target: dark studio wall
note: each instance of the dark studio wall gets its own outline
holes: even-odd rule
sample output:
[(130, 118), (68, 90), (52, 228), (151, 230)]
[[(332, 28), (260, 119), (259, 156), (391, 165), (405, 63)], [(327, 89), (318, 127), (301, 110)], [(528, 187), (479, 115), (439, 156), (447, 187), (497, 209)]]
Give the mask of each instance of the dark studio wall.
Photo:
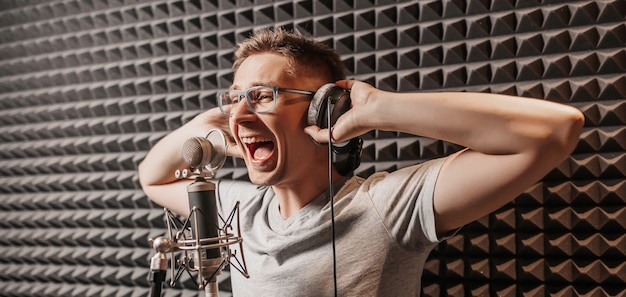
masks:
[[(626, 0), (585, 1), (499, 0), (400, 1), (386, 0), (309, 0), (286, 1), (252, 0), (0, 0), (0, 296), (148, 296), (148, 260), (154, 253), (146, 239), (166, 233), (162, 209), (148, 200), (140, 189), (135, 170), (149, 148), (168, 132), (182, 125), (201, 111), (215, 106), (214, 94), (228, 87), (232, 79), (231, 61), (234, 44), (248, 36), (254, 29), (279, 25), (293, 28), (332, 44), (341, 54), (351, 78), (364, 80), (380, 88), (397, 91), (469, 91), (518, 95), (565, 103), (581, 109), (586, 117), (585, 129), (573, 154), (535, 186), (495, 213), (469, 225), (432, 252), (423, 277), (423, 296), (626, 296), (626, 4)], [(417, 136), (378, 131), (365, 135), (363, 161), (356, 173), (362, 177), (381, 170), (392, 170), (455, 152), (458, 146)], [(166, 288), (164, 296), (198, 296), (189, 277), (184, 276), (175, 288)], [(228, 159), (219, 177), (247, 179), (241, 160)], [(228, 273), (224, 273), (220, 286), (228, 297)]]

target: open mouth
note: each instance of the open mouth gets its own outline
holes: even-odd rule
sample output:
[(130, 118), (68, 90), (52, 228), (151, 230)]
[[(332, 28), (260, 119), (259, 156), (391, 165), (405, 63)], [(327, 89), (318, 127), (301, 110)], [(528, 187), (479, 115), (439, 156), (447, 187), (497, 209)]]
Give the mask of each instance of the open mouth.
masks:
[(264, 160), (268, 158), (272, 154), (274, 147), (274, 142), (268, 139), (263, 139), (255, 137), (246, 137), (241, 139), (243, 143), (247, 148), (249, 153), (253, 160)]

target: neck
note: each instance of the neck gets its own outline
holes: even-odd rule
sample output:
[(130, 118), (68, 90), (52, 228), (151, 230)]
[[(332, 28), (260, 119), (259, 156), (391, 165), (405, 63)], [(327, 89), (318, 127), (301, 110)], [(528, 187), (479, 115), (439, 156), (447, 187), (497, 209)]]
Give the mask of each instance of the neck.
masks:
[[(321, 178), (313, 178), (309, 177), (305, 180), (301, 180), (292, 182), (288, 182), (278, 185), (273, 185), (272, 187), (279, 202), (280, 213), (284, 219), (289, 218), (329, 188), (329, 181), (327, 175)], [(333, 184), (344, 177), (340, 175), (340, 174), (333, 170)]]

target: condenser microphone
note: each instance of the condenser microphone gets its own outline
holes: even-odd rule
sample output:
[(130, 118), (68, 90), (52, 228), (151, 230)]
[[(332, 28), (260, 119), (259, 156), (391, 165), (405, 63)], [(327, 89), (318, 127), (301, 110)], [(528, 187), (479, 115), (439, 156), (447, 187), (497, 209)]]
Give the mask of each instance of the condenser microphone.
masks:
[(182, 151), (182, 159), (193, 169), (200, 169), (205, 168), (209, 170), (215, 170), (223, 165), (226, 157), (225, 152), (226, 150), (225, 143), (216, 142), (209, 139), (209, 137), (215, 138), (218, 136), (211, 136), (215, 132), (210, 132), (207, 138), (199, 137), (194, 137), (190, 138), (183, 144)]
[[(199, 175), (187, 188), (191, 215), (190, 220), (192, 232), (198, 252), (193, 254), (193, 264), (201, 276), (202, 283), (207, 297), (218, 297), (217, 277), (220, 273), (225, 262), (221, 246), (212, 243), (219, 241), (220, 232), (219, 219), (215, 190), (216, 185)], [(223, 134), (217, 130), (213, 130), (206, 138), (194, 137), (187, 140), (183, 145), (182, 156), (192, 169), (198, 172), (205, 170), (214, 171), (223, 165), (226, 157), (226, 145)]]
[[(203, 247), (206, 243), (204, 239), (211, 239), (218, 238), (219, 234), (219, 221), (215, 191), (215, 184), (210, 182), (202, 181), (195, 181), (187, 187), (190, 211), (194, 211), (195, 215), (191, 216), (191, 228), (196, 242), (196, 246)], [(205, 292), (207, 297), (218, 296), (217, 282), (216, 278), (220, 273), (223, 263), (223, 259), (220, 247), (212, 248), (201, 248), (198, 253), (194, 253), (194, 265), (204, 280), (209, 281), (204, 286)]]
[[(236, 269), (245, 277), (249, 277), (244, 256), (240, 226), (237, 225), (236, 234), (232, 233), (233, 228), (232, 221), (239, 218), (239, 202), (237, 202), (225, 220), (218, 214), (216, 191), (216, 185), (213, 181), (217, 171), (225, 163), (227, 146), (225, 134), (221, 131), (215, 128), (209, 132), (205, 138), (195, 137), (188, 139), (183, 145), (181, 154), (184, 161), (188, 163), (190, 168), (176, 170), (175, 175), (177, 179), (190, 179), (194, 180), (187, 188), (188, 193), (190, 213), (184, 223), (171, 211), (165, 209), (168, 237), (158, 237), (150, 240), (157, 253), (152, 257), (150, 265), (151, 271), (149, 280), (153, 282), (150, 296), (160, 297), (161, 291), (161, 284), (164, 280), (167, 267), (167, 253), (171, 254), (170, 262), (171, 276), (170, 286), (174, 286), (184, 270), (190, 273), (197, 272), (197, 281), (198, 289), (204, 289), (206, 297), (218, 297), (217, 277), (226, 265)], [(173, 253), (181, 251), (185, 254), (177, 262)], [(237, 244), (239, 248), (238, 252), (231, 250), (230, 246)], [(220, 228), (219, 222), (223, 224)]]

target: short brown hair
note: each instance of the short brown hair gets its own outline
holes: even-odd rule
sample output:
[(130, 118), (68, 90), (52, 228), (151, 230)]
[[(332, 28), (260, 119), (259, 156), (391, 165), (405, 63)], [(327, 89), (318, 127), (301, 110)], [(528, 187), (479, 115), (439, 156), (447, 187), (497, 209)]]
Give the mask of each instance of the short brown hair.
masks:
[(236, 72), (245, 59), (252, 55), (262, 53), (269, 52), (279, 54), (289, 58), (290, 62), (289, 75), (305, 76), (310, 75), (323, 78), (329, 82), (334, 82), (345, 78), (344, 66), (337, 52), (333, 49), (324, 44), (313, 39), (305, 36), (298, 32), (290, 32), (280, 27), (272, 29), (268, 28), (257, 31), (252, 36), (238, 44), (234, 54), (234, 63), (232, 68)]

